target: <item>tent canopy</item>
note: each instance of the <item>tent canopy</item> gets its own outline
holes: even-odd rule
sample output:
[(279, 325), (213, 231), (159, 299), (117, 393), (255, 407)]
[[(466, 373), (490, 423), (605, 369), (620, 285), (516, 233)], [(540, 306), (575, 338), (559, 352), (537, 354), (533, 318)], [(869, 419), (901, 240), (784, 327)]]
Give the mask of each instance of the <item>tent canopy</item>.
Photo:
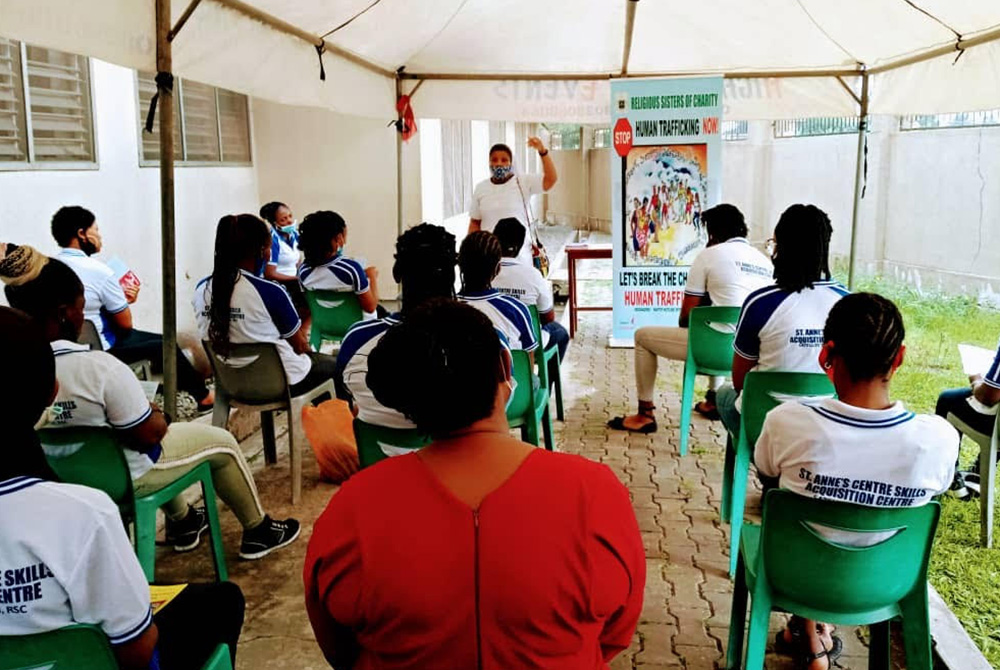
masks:
[[(685, 3), (662, 0), (350, 0), (200, 0), (173, 44), (174, 72), (181, 76), (287, 104), (315, 106), (377, 118), (392, 117), (396, 72), (402, 67), (403, 77), (428, 80), (413, 100), (418, 116), (544, 121), (608, 122), (608, 79), (615, 76), (725, 74), (727, 118), (777, 118), (857, 114), (860, 71), (871, 72), (871, 113), (934, 113), (1000, 107), (1000, 18), (1000, 4), (992, 0), (712, 0)], [(0, 35), (92, 56), (145, 71), (155, 71), (154, 0), (4, 0), (0, 5)], [(174, 23), (191, 6), (191, 0), (173, 0)], [(322, 39), (327, 51), (323, 57), (326, 80), (322, 82), (316, 46)], [(286, 24), (283, 31), (270, 17)]]

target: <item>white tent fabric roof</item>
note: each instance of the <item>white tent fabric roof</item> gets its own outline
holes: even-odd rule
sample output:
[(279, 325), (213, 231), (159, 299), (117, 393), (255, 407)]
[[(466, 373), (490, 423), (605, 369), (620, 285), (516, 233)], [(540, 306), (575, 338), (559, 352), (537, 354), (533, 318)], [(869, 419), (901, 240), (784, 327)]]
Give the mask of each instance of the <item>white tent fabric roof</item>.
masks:
[[(394, 71), (403, 66), (407, 75), (432, 75), (413, 100), (417, 116), (545, 121), (607, 122), (608, 78), (622, 74), (628, 0), (244, 0), (248, 6), (270, 14), (370, 63), (370, 68), (329, 52), (323, 57), (327, 81), (320, 81), (316, 49), (308, 42), (268, 26), (229, 6), (233, 0), (203, 0), (174, 42), (174, 72), (182, 76), (280, 102), (329, 108), (348, 113), (384, 118), (393, 117)], [(627, 70), (630, 75), (751, 75), (726, 81), (727, 118), (773, 118), (857, 114), (856, 100), (831, 73), (857, 72), (862, 64), (871, 71), (871, 113), (931, 113), (1000, 107), (1000, 42), (987, 42), (960, 52), (953, 49), (959, 38), (993, 37), (1000, 23), (1000, 2), (989, 0), (707, 0), (696, 3), (644, 0), (635, 3), (633, 40)], [(0, 35), (92, 56), (145, 71), (155, 70), (154, 0), (0, 0)], [(938, 57), (884, 72), (880, 68), (937, 49), (947, 52)], [(525, 82), (520, 78), (566, 76), (572, 81)], [(488, 76), (487, 81), (441, 80), (440, 76)], [(174, 0), (172, 10), (176, 21), (190, 0)], [(845, 82), (857, 92), (858, 77), (844, 77)]]

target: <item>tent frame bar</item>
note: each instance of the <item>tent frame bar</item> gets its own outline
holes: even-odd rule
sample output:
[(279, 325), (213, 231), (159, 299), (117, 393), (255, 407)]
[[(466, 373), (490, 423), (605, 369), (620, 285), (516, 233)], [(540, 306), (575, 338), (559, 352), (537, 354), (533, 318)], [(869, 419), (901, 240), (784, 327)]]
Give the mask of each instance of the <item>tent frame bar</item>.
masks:
[(854, 187), (849, 263), (848, 276), (848, 290), (854, 290), (855, 281), (858, 239), (858, 229), (861, 213), (862, 200), (866, 176), (866, 145), (869, 120), (869, 76), (868, 72), (862, 74), (861, 81), (861, 89), (858, 136), (857, 141), (856, 169)]
[(332, 53), (366, 70), (391, 79), (397, 76), (394, 72), (379, 66), (372, 62), (354, 53), (328, 43), (322, 38), (239, 0), (213, 0), (215, 2), (278, 31), (298, 38), (311, 44), (316, 47)]
[(959, 39), (952, 43), (910, 56), (888, 62), (882, 65), (872, 67), (867, 70), (869, 75), (881, 74), (890, 71), (950, 54), (958, 55), (971, 48), (993, 42), (1000, 39), (1000, 26), (971, 37)]
[(179, 18), (173, 29), (171, 29), (168, 35), (168, 39), (171, 43), (176, 37), (198, 7), (202, 0), (191, 0), (191, 2)]
[(623, 78), (637, 78), (721, 76), (726, 79), (797, 78), (856, 77), (863, 73), (862, 68), (850, 69), (804, 70), (776, 71), (718, 72), (659, 72), (615, 74), (611, 73), (538, 73), (534, 74), (518, 73), (423, 73), (405, 72), (401, 75), (402, 79), (435, 81), (602, 81)]
[(633, 38), (635, 16), (639, 0), (626, 0), (626, 15), (623, 46), (623, 52), (620, 76), (626, 76), (628, 71), (628, 67)]

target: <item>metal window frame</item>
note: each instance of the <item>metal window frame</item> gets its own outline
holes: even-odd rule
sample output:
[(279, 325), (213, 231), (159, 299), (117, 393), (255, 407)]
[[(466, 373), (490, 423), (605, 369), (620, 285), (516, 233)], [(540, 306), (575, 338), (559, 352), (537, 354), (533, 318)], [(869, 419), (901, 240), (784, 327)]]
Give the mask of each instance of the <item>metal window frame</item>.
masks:
[(958, 125), (954, 125), (927, 127), (903, 127), (904, 118), (912, 118), (926, 116), (947, 116), (964, 113), (975, 113), (999, 111), (998, 110), (975, 110), (971, 112), (953, 112), (937, 114), (919, 114), (901, 115), (898, 117), (899, 123), (899, 131), (904, 132), (941, 131), (953, 131), (970, 130), (986, 128), (996, 128), (1000, 127), (1000, 119), (995, 123), (981, 123)]
[(31, 111), (31, 96), (27, 65), (26, 42), (19, 40), (12, 40), (18, 43), (21, 71), (21, 79), (23, 110), (25, 121), (26, 147), (27, 156), (26, 161), (0, 161), (0, 172), (78, 171), (94, 171), (100, 168), (98, 133), (96, 119), (96, 103), (93, 84), (93, 66), (91, 58), (77, 54), (70, 54), (79, 58), (84, 58), (87, 71), (87, 84), (90, 113), (90, 124), (93, 160), (83, 161), (59, 161), (45, 162), (35, 160), (35, 152)]
[[(772, 121), (772, 138), (775, 140), (792, 140), (813, 137), (832, 137), (846, 135), (857, 135), (861, 124), (860, 117), (856, 116), (835, 116), (833, 117), (800, 117), (789, 119), (777, 119)], [(806, 120), (817, 122), (822, 119), (852, 119), (856, 120), (857, 124), (854, 128), (845, 128), (836, 132), (804, 134), (786, 135), (779, 135), (778, 130), (780, 123), (795, 122), (802, 120)]]

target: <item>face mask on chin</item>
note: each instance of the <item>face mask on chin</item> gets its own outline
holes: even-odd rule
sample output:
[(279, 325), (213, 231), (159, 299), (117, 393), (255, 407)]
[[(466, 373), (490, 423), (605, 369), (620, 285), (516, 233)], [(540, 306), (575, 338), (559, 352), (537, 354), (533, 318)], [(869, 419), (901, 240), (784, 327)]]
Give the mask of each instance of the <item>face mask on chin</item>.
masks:
[(88, 256), (92, 256), (98, 252), (97, 246), (87, 238), (83, 238), (85, 239), (80, 240), (80, 249)]
[(512, 166), (508, 165), (491, 166), (492, 178), (497, 181), (504, 181), (512, 172)]

